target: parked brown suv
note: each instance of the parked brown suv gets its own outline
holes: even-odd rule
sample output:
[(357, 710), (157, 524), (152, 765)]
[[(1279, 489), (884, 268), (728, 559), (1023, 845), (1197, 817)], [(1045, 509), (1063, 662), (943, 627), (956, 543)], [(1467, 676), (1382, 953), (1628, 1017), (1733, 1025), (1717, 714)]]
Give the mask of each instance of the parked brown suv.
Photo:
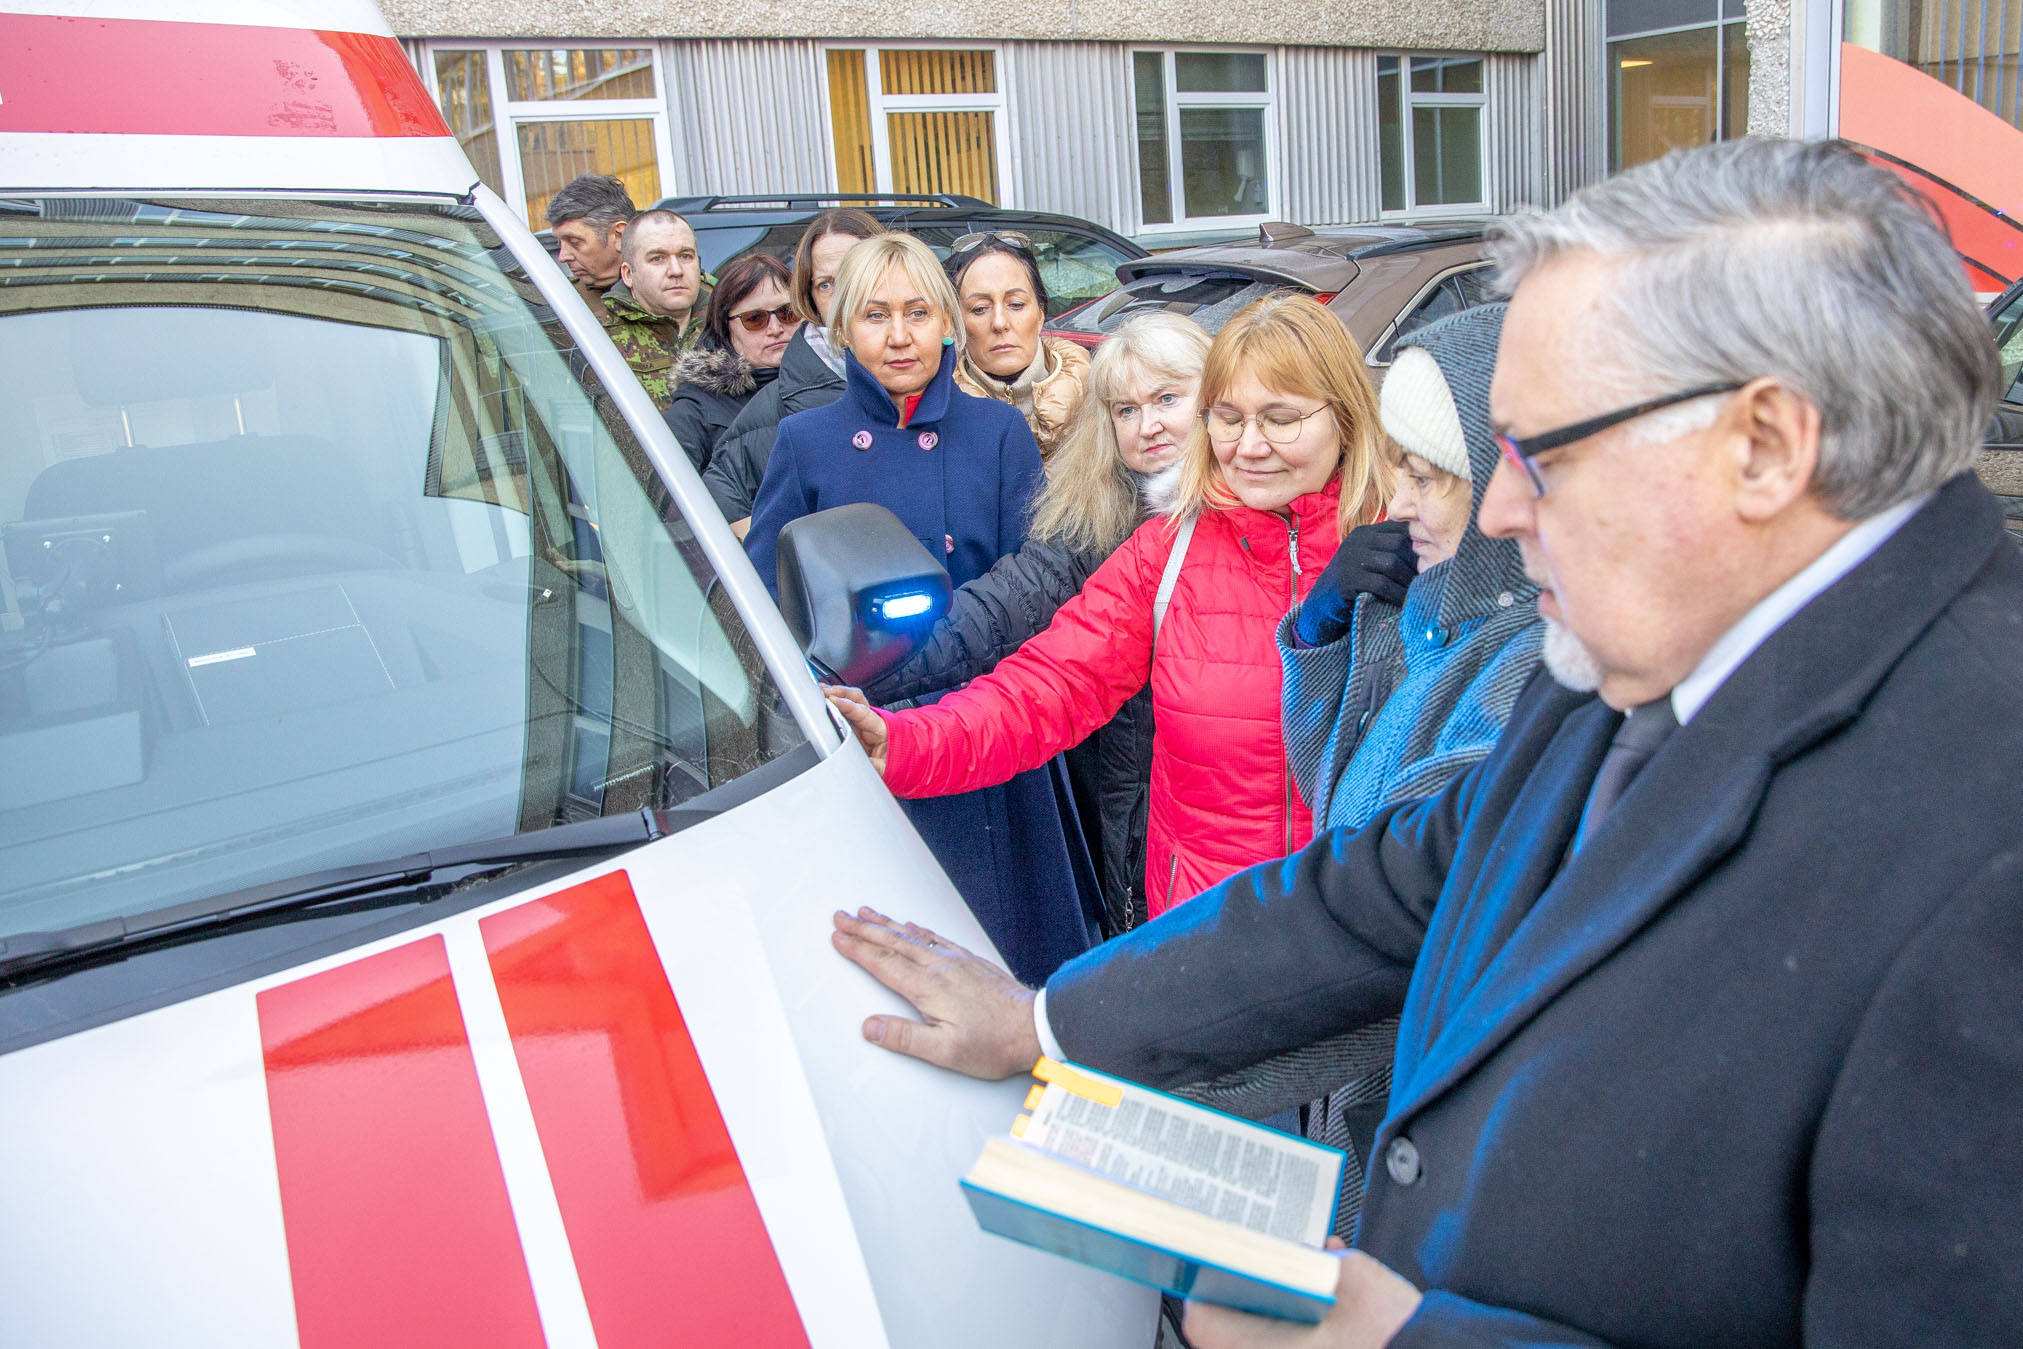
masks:
[(1161, 309), (1190, 316), (1212, 333), (1241, 307), (1272, 291), (1291, 289), (1313, 294), (1341, 319), (1378, 371), (1387, 366), (1399, 341), (1427, 323), (1488, 299), (1483, 222), (1455, 222), (1438, 226), (1370, 225), (1307, 228), (1278, 222), (1261, 225), (1257, 240), (1170, 251), (1119, 265), (1119, 289), (1059, 317), (1047, 331), (1093, 348), (1128, 318)]

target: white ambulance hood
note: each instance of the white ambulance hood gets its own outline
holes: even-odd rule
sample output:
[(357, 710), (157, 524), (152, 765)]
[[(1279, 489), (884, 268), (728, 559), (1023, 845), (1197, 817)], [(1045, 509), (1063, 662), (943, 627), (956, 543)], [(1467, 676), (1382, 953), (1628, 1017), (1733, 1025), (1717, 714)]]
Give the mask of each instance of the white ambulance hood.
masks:
[(837, 753), (745, 806), (591, 870), (341, 954), (0, 1056), (0, 1289), (10, 1345), (661, 1345), (1150, 1346), (1155, 1300), (1148, 1290), (979, 1232), (955, 1184), (989, 1134), (1005, 1130), (1026, 1083), (978, 1084), (871, 1047), (859, 1036), (863, 1016), (904, 1007), (831, 949), (829, 915), (836, 906), (882, 904), (987, 950), (988, 944), (858, 752)]

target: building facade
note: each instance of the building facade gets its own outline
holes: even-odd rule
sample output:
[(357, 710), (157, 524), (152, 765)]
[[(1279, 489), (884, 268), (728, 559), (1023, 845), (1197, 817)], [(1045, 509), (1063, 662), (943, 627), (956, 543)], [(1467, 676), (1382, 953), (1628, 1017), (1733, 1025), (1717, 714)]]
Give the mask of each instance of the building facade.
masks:
[(1083, 216), (1151, 244), (1283, 218), (1309, 224), (1484, 215), (1556, 198), (1604, 169), (1593, 0), (1413, 0), (1394, 6), (1350, 6), (1339, 0), (1256, 0), (1240, 9), (1210, 0), (1130, 0), (1100, 8), (1079, 0), (1042, 0), (977, 16), (930, 0), (790, 13), (774, 0), (730, 0), (710, 15), (627, 0), (609, 4), (388, 0), (383, 7), (486, 181), (538, 226), (548, 196), (581, 171), (617, 172), (639, 201), (694, 194), (961, 192), (1003, 205)]

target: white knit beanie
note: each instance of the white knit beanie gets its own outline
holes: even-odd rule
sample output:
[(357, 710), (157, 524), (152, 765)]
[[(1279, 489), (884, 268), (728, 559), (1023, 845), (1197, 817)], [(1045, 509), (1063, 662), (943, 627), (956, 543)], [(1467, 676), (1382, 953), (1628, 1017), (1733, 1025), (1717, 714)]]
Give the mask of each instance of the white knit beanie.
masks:
[(1384, 429), (1402, 448), (1465, 481), (1471, 477), (1467, 449), (1452, 394), (1437, 362), (1423, 347), (1409, 346), (1397, 352), (1381, 387), (1379, 399), (1380, 420)]

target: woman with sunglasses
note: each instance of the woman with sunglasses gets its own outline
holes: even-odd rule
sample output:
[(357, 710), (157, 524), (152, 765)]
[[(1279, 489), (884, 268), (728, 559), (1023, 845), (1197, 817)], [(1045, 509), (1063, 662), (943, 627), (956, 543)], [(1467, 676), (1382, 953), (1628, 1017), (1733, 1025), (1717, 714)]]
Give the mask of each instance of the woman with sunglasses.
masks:
[(1027, 420), (1045, 460), (1052, 458), (1086, 396), (1091, 358), (1075, 342), (1041, 336), (1049, 298), (1028, 238), (1021, 233), (1006, 231), (964, 235), (957, 239), (945, 265), (960, 302), (963, 326), (962, 351), (956, 374), (958, 386), (970, 394), (1009, 403)]
[(789, 274), (786, 265), (772, 255), (754, 252), (735, 259), (720, 274), (706, 311), (702, 344), (678, 358), (672, 370), (677, 387), (664, 419), (697, 466), (706, 470), (721, 437), (756, 394), (777, 379), (784, 356), (801, 323), (788, 296)]
[(822, 211), (809, 222), (796, 247), (789, 290), (796, 312), (804, 322), (785, 352), (778, 379), (755, 395), (720, 438), (703, 476), (706, 488), (737, 536), (743, 539), (749, 527), (752, 508), (783, 417), (825, 406), (841, 396), (845, 387), (843, 354), (828, 343), (827, 331), (836, 278), (843, 258), (857, 242), (887, 233), (866, 211), (845, 207)]
[(1137, 529), (1040, 633), (984, 677), (930, 707), (881, 714), (852, 689), (830, 694), (897, 796), (916, 797), (975, 789), (1030, 767), (1089, 735), (1150, 681), (1155, 720), (1145, 867), (1147, 906), (1154, 917), (1246, 865), (1291, 853), (1310, 837), (1311, 823), (1290, 776), (1281, 729), (1276, 628), (1327, 566), (1344, 532), (1374, 519), (1383, 506), (1386, 475), (1376, 452), (1377, 405), (1356, 344), (1336, 318), (1310, 297), (1278, 295), (1248, 305), (1224, 326), (1207, 353), (1201, 379), (1202, 421), (1187, 441), (1160, 515)]

